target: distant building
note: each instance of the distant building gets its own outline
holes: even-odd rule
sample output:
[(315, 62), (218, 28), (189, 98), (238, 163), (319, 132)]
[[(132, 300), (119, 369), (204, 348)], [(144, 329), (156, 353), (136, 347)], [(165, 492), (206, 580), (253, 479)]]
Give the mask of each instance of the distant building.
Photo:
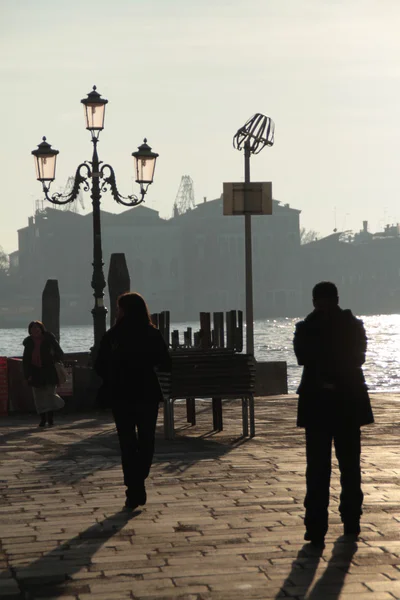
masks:
[[(223, 200), (219, 198), (198, 205), (182, 214), (175, 213), (171, 219), (162, 219), (156, 211), (142, 205), (117, 214), (101, 211), (104, 271), (107, 280), (110, 256), (114, 252), (125, 252), (131, 279), (131, 289), (141, 292), (148, 302), (152, 313), (170, 309), (172, 320), (196, 320), (200, 311), (226, 311), (232, 309), (245, 309), (244, 222), (243, 217), (223, 216)], [(319, 280), (332, 280), (339, 286), (341, 306), (351, 308), (358, 314), (371, 314), (400, 312), (400, 227), (387, 225), (382, 232), (370, 233), (365, 220), (360, 233), (339, 232), (303, 245), (300, 244), (299, 210), (273, 200), (273, 215), (252, 217), (254, 310), (255, 318), (290, 316), (299, 317), (312, 310), (311, 289)], [(93, 300), (91, 285), (93, 241), (91, 214), (84, 215), (47, 207), (28, 219), (28, 225), (18, 231), (18, 250), (10, 255), (9, 277), (4, 278), (0, 306), (0, 325), (24, 325), (32, 318), (41, 317), (41, 292), (48, 278), (58, 279), (61, 295), (62, 323), (67, 324), (90, 323)], [(106, 291), (106, 306), (110, 302)]]
[(302, 297), (301, 310), (303, 314), (311, 305), (311, 288), (319, 280), (330, 280), (335, 282), (339, 289), (341, 306), (350, 308), (359, 314), (400, 313), (400, 230), (398, 226), (387, 226), (383, 232), (372, 234), (368, 232), (367, 222), (364, 222), (362, 231), (351, 238), (339, 232), (305, 245), (301, 249)]
[[(197, 318), (199, 311), (221, 311), (245, 308), (244, 267), (244, 218), (223, 216), (221, 198), (197, 205), (195, 209), (167, 220), (160, 218), (158, 212), (142, 205), (119, 214), (101, 212), (104, 270), (107, 279), (110, 255), (114, 252), (125, 252), (131, 279), (131, 289), (141, 292), (148, 302), (152, 312), (170, 310), (173, 319), (186, 320)], [(10, 276), (20, 304), (32, 307), (33, 313), (40, 315), (41, 293), (48, 278), (58, 279), (61, 296), (63, 323), (90, 322), (90, 311), (93, 305), (92, 291), (90, 285), (92, 273), (92, 216), (50, 208), (46, 209), (29, 218), (27, 226), (18, 231), (19, 249), (10, 256)], [(253, 237), (254, 305), (256, 317), (295, 315), (301, 296), (299, 272), (299, 211), (274, 200), (272, 216), (253, 217)]]
[[(221, 198), (197, 205), (195, 209), (173, 218), (171, 222), (176, 223), (181, 236), (181, 245), (184, 258), (184, 315), (195, 316), (201, 311), (224, 311), (232, 309), (245, 309), (244, 218), (236, 216), (223, 216), (223, 200)], [(254, 313), (256, 318), (296, 314), (295, 308), (300, 299), (300, 292), (298, 267), (300, 239), (299, 228), (299, 210), (293, 209), (275, 200), (273, 204), (273, 215), (252, 217), (253, 268), (254, 292)]]
[[(19, 247), (18, 254), (13, 253), (12, 278), (20, 283), (20, 295), (36, 299), (37, 308), (40, 307), (41, 293), (47, 278), (59, 279), (63, 316), (69, 322), (85, 322), (90, 320), (90, 312), (93, 302), (91, 285), (93, 253), (92, 214), (82, 215), (73, 212), (47, 208), (29, 219), (28, 226), (18, 231)], [(107, 279), (110, 256), (112, 252), (124, 252), (130, 273), (132, 289), (141, 291), (155, 312), (162, 310), (172, 302), (179, 305), (179, 272), (176, 266), (180, 258), (179, 237), (170, 223), (160, 218), (158, 212), (144, 206), (140, 206), (117, 214), (101, 211), (104, 272)]]

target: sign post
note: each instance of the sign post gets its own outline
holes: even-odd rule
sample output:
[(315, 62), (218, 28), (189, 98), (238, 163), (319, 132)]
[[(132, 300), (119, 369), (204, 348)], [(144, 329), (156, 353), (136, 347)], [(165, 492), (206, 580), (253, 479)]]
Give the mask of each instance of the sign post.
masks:
[[(252, 257), (252, 227), (251, 219), (252, 215), (272, 215), (272, 186), (271, 182), (255, 182), (245, 181), (245, 183), (223, 183), (223, 202), (224, 215), (233, 215), (244, 216), (245, 233), (245, 281), (246, 303), (246, 353), (254, 355), (254, 326), (253, 303), (253, 280)], [(247, 158), (245, 150), (246, 163), (245, 174), (245, 179), (250, 179), (249, 156)]]
[(250, 156), (259, 152), (266, 146), (272, 146), (274, 142), (274, 122), (268, 117), (257, 113), (244, 124), (237, 132), (234, 137), (234, 147), (239, 150), (244, 149), (244, 183), (224, 183), (223, 197), (224, 201), (224, 215), (243, 215), (245, 223), (245, 281), (246, 303), (246, 353), (254, 356), (254, 329), (253, 296), (252, 251), (252, 242), (251, 215), (272, 214), (272, 182), (264, 182), (250, 183)]

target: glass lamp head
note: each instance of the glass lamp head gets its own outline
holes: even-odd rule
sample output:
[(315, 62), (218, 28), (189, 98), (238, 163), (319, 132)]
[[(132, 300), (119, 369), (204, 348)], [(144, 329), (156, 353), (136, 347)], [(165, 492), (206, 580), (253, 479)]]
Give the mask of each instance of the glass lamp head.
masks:
[(153, 181), (156, 163), (156, 161), (159, 155), (153, 152), (151, 148), (147, 143), (147, 139), (144, 139), (144, 143), (138, 147), (138, 150), (131, 155), (134, 157), (135, 181), (142, 186), (149, 186)]
[(81, 102), (84, 106), (84, 112), (86, 125), (86, 129), (92, 132), (92, 134), (99, 133), (104, 127), (105, 111), (105, 107), (108, 102), (108, 100), (102, 97), (96, 90), (96, 86), (93, 86), (93, 90), (87, 95), (87, 98), (82, 99)]
[(55, 179), (56, 163), (56, 158), (59, 153), (59, 151), (52, 148), (50, 144), (48, 144), (44, 136), (42, 142), (38, 146), (38, 148), (32, 151), (32, 154), (35, 158), (36, 179), (42, 182), (51, 182)]

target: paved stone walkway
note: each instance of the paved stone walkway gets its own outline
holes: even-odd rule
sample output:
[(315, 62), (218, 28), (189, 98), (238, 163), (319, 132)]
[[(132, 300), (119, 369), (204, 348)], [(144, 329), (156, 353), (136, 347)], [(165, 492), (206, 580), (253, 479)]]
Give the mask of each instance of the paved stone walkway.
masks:
[(330, 527), (324, 552), (320, 555), (303, 542), (303, 508), (305, 459), (303, 432), (295, 428), (296, 400), (292, 397), (256, 399), (256, 439), (240, 441), (240, 404), (234, 401), (224, 406), (224, 432), (212, 434), (209, 404), (199, 402), (197, 427), (187, 427), (183, 405), (175, 409), (179, 436), (174, 442), (163, 441), (161, 418), (156, 458), (148, 485), (148, 505), (132, 515), (122, 510), (124, 497), (116, 436), (109, 413), (59, 416), (56, 428), (44, 430), (37, 428), (37, 416), (1, 418), (0, 517), (0, 598), (87, 600), (157, 599), (218, 600), (292, 598), (374, 600), (400, 599), (400, 448), (399, 443), (400, 395), (375, 395), (373, 401), (377, 424), (363, 429), (363, 460), (365, 507), (360, 540), (356, 543), (344, 541), (337, 510), (339, 489), (337, 468), (333, 476)]

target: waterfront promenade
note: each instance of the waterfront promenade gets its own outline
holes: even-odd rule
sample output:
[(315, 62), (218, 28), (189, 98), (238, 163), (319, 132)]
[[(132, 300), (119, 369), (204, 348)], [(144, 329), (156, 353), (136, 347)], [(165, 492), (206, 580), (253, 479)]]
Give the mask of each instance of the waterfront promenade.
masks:
[(303, 431), (295, 428), (296, 397), (273, 397), (256, 399), (256, 438), (246, 441), (240, 440), (240, 404), (236, 401), (224, 406), (224, 431), (215, 435), (210, 431), (212, 419), (209, 404), (198, 402), (198, 424), (194, 429), (186, 425), (184, 404), (176, 407), (176, 424), (179, 431), (176, 441), (165, 441), (162, 436), (162, 419), (160, 414), (156, 456), (148, 486), (148, 504), (140, 511), (129, 513), (122, 510), (124, 495), (116, 435), (109, 413), (60, 416), (54, 429), (38, 429), (36, 416), (7, 417), (0, 420), (1, 497), (0, 518), (0, 598), (87, 600), (157, 599), (218, 600), (291, 598), (374, 600), (400, 599), (400, 395), (378, 394), (372, 397), (377, 424), (363, 428), (363, 472), (365, 508), (359, 542), (344, 541), (337, 509), (339, 488), (337, 468), (333, 476), (330, 527), (322, 555), (303, 542), (303, 508), (305, 459)]

